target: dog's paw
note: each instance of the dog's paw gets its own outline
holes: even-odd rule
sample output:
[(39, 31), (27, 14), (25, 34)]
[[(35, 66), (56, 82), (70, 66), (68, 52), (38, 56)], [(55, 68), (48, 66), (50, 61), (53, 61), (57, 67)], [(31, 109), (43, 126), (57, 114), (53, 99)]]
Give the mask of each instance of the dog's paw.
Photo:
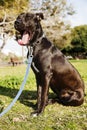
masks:
[(32, 118), (33, 117), (37, 117), (39, 115), (38, 111), (35, 111), (31, 113)]
[(38, 113), (34, 113), (33, 112), (32, 117), (37, 117), (38, 115)]

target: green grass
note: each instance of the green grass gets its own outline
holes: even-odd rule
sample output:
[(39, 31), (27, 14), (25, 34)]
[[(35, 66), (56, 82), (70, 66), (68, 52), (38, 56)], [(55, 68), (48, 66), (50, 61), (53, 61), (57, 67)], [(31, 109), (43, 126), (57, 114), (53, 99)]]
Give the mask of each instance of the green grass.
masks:
[[(32, 112), (36, 109), (36, 96), (37, 98), (36, 90), (36, 86), (34, 74), (30, 71), (29, 77), (24, 90), (18, 101), (15, 104), (9, 112), (2, 117), (0, 119), (0, 130), (43, 130), (87, 130), (87, 96), (85, 96), (85, 100), (84, 104), (78, 107), (68, 107), (61, 105), (57, 103), (50, 105), (47, 106), (44, 112), (44, 113), (39, 116), (34, 118), (29, 114)], [(26, 69), (26, 66), (17, 66), (15, 67), (4, 67), (0, 68), (0, 109), (1, 111), (6, 108), (13, 99), (17, 93), (20, 87), (22, 81), (24, 77)], [(77, 69), (81, 75), (85, 83), (86, 90), (85, 88), (85, 90), (87, 95), (87, 60), (73, 60), (71, 61), (70, 61)], [(50, 92), (50, 97), (56, 96), (51, 91)]]

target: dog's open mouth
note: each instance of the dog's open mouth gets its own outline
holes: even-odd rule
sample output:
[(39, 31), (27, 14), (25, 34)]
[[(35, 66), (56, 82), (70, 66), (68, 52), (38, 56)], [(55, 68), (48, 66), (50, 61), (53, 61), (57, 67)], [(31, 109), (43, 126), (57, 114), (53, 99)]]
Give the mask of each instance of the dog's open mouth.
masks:
[(26, 31), (24, 31), (21, 39), (18, 40), (18, 44), (21, 44), (19, 45), (25, 46), (29, 44), (29, 40), (30, 41), (32, 36), (30, 35), (32, 34)]

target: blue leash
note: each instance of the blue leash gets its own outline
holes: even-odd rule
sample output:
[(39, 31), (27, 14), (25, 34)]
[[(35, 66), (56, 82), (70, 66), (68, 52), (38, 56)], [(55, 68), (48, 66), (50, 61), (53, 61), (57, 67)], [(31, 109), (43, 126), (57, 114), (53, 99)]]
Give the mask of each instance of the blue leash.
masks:
[(33, 54), (29, 55), (28, 62), (28, 66), (27, 67), (25, 76), (20, 88), (20, 89), (17, 94), (16, 96), (7, 108), (1, 113), (0, 112), (0, 117), (1, 117), (10, 110), (17, 100), (21, 94), (24, 88), (26, 81), (28, 77), (28, 75), (31, 65), (33, 57), (32, 55)]

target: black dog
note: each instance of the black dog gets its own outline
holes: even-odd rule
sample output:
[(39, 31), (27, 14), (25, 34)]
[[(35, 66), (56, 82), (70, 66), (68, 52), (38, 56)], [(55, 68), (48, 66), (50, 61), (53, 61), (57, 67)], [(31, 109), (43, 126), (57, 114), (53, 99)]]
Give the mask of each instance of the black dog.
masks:
[(53, 91), (54, 92), (56, 93), (59, 101), (64, 105), (78, 106), (82, 104), (84, 100), (84, 85), (83, 80), (82, 80), (80, 75), (76, 69), (68, 62), (66, 58), (59, 49), (54, 46), (43, 34), (43, 31), (40, 22), (40, 20), (44, 18), (42, 13), (38, 13), (34, 14), (30, 13), (21, 13), (17, 18), (14, 25), (16, 30), (20, 32), (21, 36), (21, 39), (18, 40), (18, 43), (22, 45), (31, 46), (33, 47), (33, 56), (34, 67), (32, 64), (32, 68), (36, 76), (37, 88), (37, 103), (38, 105), (37, 114), (41, 113), (44, 109), (48, 101), (48, 97), (49, 87), (50, 86)]

